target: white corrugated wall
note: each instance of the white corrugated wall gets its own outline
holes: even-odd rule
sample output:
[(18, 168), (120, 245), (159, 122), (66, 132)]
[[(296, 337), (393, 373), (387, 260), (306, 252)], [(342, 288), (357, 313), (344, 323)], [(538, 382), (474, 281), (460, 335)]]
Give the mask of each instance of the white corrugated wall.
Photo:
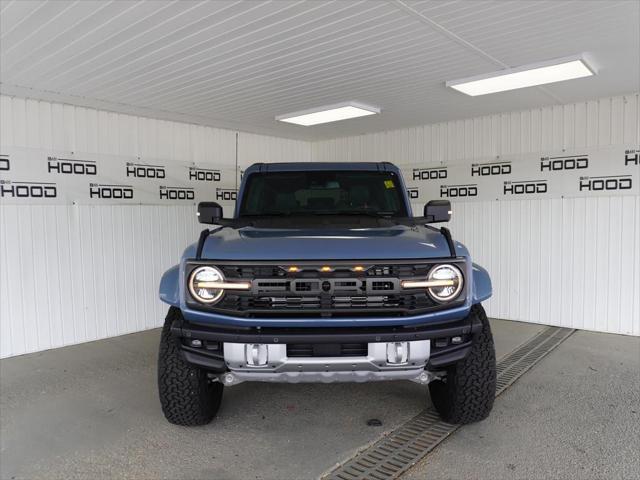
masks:
[[(197, 223), (193, 206), (64, 205), (48, 206), (31, 206), (1, 205), (0, 213), (0, 356), (6, 357), (143, 330), (161, 325), (166, 309), (158, 299), (157, 288), (162, 272), (177, 262), (185, 246), (195, 241), (201, 228)], [(233, 166), (235, 162), (236, 132), (195, 125), (133, 116), (61, 104), (0, 96), (0, 144), (7, 147), (25, 147), (199, 162), (214, 159), (222, 166)], [(240, 166), (260, 161), (309, 161), (310, 145), (306, 142), (239, 132), (238, 157)]]
[[(506, 201), (456, 202), (451, 228), (456, 238), (466, 244), (477, 262), (488, 268), (494, 282), (494, 296), (486, 305), (491, 316), (501, 318), (607, 332), (640, 335), (640, 197), (636, 196)], [(638, 94), (633, 94), (567, 105), (542, 108), (318, 142), (312, 143), (312, 161), (390, 161), (400, 165), (422, 163), (426, 165), (455, 160), (472, 162), (477, 159), (511, 154), (558, 151), (575, 147), (617, 145), (640, 146), (640, 112)]]
[[(157, 286), (161, 273), (178, 259), (183, 248), (195, 239), (200, 229), (191, 206), (101, 206), (97, 205), (17, 206), (0, 206), (0, 356), (6, 357), (160, 326), (166, 308), (157, 299)], [(456, 237), (468, 245), (477, 261), (488, 268), (494, 280), (494, 297), (486, 304), (491, 316), (640, 336), (640, 200), (637, 196), (493, 202), (457, 202), (452, 227)], [(391, 161), (399, 164), (424, 163), (553, 150), (583, 146), (640, 144), (640, 112), (637, 94), (585, 102), (312, 143), (239, 132), (238, 157), (241, 167), (257, 161)], [(0, 145), (197, 161), (214, 158), (222, 166), (234, 165), (236, 132), (39, 101), (0, 96)]]

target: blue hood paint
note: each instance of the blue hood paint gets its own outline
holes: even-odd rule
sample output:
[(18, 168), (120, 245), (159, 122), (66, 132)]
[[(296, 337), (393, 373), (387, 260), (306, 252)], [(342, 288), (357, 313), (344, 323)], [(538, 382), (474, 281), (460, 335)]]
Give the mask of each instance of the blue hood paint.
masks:
[(209, 236), (204, 245), (202, 258), (218, 260), (344, 260), (395, 259), (419, 259), (451, 256), (445, 238), (439, 233), (423, 227), (410, 227), (400, 225), (392, 227), (373, 228), (299, 229), (260, 229), (252, 227), (246, 227), (238, 229), (224, 228)]

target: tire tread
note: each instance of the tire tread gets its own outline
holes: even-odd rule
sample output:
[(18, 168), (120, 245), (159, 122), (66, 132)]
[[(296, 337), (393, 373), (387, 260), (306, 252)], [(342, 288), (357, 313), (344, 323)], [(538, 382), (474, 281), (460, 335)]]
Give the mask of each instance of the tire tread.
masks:
[(492, 409), (495, 398), (496, 386), (496, 364), (494, 343), (489, 321), (482, 306), (477, 305), (472, 308), (471, 315), (475, 315), (480, 321), (482, 325), (481, 330), (475, 335), (469, 356), (447, 369), (446, 381), (436, 380), (429, 385), (432, 401), (438, 412), (445, 421), (456, 424), (465, 424), (479, 421), (487, 418)]
[(169, 422), (177, 425), (188, 426), (196, 426), (208, 424), (215, 416), (220, 406), (223, 390), (223, 385), (217, 382), (211, 382), (205, 371), (188, 363), (183, 359), (178, 344), (178, 340), (171, 333), (170, 329), (173, 321), (181, 316), (180, 310), (175, 307), (171, 307), (165, 320), (161, 335), (158, 362), (158, 383), (159, 395), (163, 413)]

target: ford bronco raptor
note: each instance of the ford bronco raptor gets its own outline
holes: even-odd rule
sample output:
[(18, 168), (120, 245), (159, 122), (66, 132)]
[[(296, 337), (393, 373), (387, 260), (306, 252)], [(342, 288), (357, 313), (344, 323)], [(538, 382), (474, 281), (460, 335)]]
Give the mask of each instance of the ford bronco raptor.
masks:
[(224, 218), (221, 206), (208, 201), (198, 204), (199, 222), (214, 226), (202, 232), (198, 242), (186, 248), (180, 262), (162, 275), (159, 298), (170, 305), (161, 336), (158, 365), (159, 394), (164, 415), (170, 422), (181, 425), (201, 425), (210, 422), (219, 409), (224, 388), (248, 381), (279, 382), (362, 382), (382, 380), (408, 380), (428, 385), (432, 402), (445, 422), (467, 423), (485, 419), (493, 406), (496, 384), (495, 352), (491, 330), (481, 302), (491, 296), (491, 281), (485, 269), (473, 263), (465, 246), (453, 240), (448, 230), (430, 225), (450, 220), (450, 202), (436, 199), (426, 204), (423, 217), (413, 217), (407, 192), (398, 168), (390, 163), (284, 163), (252, 165), (244, 173), (233, 218)]

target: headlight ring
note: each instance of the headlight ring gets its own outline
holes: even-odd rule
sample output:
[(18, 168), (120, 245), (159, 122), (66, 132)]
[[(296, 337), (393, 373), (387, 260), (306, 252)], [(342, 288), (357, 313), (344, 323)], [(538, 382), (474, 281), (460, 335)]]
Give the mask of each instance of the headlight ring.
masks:
[(459, 295), (462, 290), (464, 282), (462, 273), (457, 266), (449, 264), (440, 264), (430, 270), (428, 277), (428, 282), (434, 282), (441, 281), (449, 285), (434, 286), (427, 289), (430, 297), (438, 303), (446, 303), (453, 300)]
[(211, 266), (202, 266), (193, 270), (189, 276), (188, 285), (189, 292), (194, 299), (200, 303), (211, 305), (217, 303), (221, 299), (224, 294), (224, 289), (220, 288), (215, 288), (206, 284), (224, 283), (224, 275), (218, 268)]

